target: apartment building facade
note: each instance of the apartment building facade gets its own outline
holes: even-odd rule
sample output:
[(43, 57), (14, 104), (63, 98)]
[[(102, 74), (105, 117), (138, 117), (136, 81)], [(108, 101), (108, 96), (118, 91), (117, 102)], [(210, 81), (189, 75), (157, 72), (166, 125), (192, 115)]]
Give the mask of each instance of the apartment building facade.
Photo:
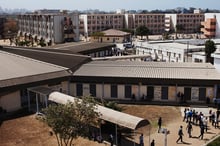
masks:
[[(201, 23), (204, 19), (205, 18), (204, 14), (200, 13), (191, 13), (189, 14), (165, 14), (165, 22), (164, 20), (165, 27), (165, 31), (169, 32), (173, 32), (177, 31), (183, 33), (198, 33), (200, 31)], [(176, 29), (180, 28), (179, 29), (179, 30)]]
[(78, 14), (56, 14), (52, 13), (50, 14), (29, 14), (19, 15), (18, 17), (19, 35), (25, 35), (30, 36), (30, 35), (35, 39), (44, 39), (46, 43), (53, 43), (51, 44), (58, 43), (62, 43), (66, 41), (72, 40), (73, 41), (78, 41), (79, 39), (79, 19)]
[[(145, 26), (149, 29), (151, 34), (162, 34), (166, 32), (192, 33), (200, 33), (201, 23), (207, 18), (215, 18), (213, 14), (196, 13), (166, 14), (161, 13), (155, 14), (118, 14), (113, 13), (109, 14), (80, 14), (82, 15), (74, 14), (65, 14), (61, 13), (57, 14), (53, 13), (54, 14), (27, 14), (18, 16), (19, 30), (22, 35), (26, 34), (31, 35), (38, 38), (38, 39), (43, 38), (48, 42), (57, 43), (61, 43), (67, 41), (79, 41), (79, 34), (86, 37), (90, 36), (91, 34), (109, 29), (115, 29), (119, 30), (126, 29), (134, 30), (140, 26)], [(219, 34), (214, 36), (220, 37), (220, 29), (216, 27), (216, 32), (210, 32)], [(177, 30), (177, 26), (182, 29)], [(215, 16), (220, 17), (217, 13)], [(218, 21), (218, 18), (215, 19)], [(208, 29), (205, 30), (208, 31)]]
[(124, 28), (124, 15), (122, 14), (83, 14), (79, 16), (80, 22), (80, 34), (85, 35), (83, 36), (88, 36), (95, 32), (98, 32), (109, 29), (117, 29), (119, 30)]
[(205, 17), (203, 13), (173, 14), (166, 14), (160, 13), (156, 14), (152, 13), (147, 13), (149, 14), (84, 14), (80, 15), (80, 34), (85, 35), (83, 36), (88, 36), (93, 33), (98, 31), (102, 31), (110, 28), (117, 29), (122, 29), (126, 28), (127, 29), (134, 30), (138, 27), (141, 26), (145, 26), (149, 29), (151, 34), (161, 34), (165, 32), (174, 32), (176, 31), (176, 27), (179, 26), (182, 28), (181, 33), (195, 33), (200, 31), (201, 24), (202, 20), (203, 22)]
[(145, 26), (149, 29), (151, 34), (162, 34), (164, 32), (165, 26), (164, 27), (165, 15), (163, 14), (125, 14), (125, 25), (127, 29), (135, 29), (140, 26)]

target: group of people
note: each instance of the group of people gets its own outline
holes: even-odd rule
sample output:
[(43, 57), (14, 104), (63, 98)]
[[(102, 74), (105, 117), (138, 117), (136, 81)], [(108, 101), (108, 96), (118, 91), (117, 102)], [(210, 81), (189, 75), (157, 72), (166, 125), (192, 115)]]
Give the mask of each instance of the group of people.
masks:
[[(183, 121), (187, 123), (186, 130), (188, 134), (189, 138), (193, 138), (192, 137), (193, 126), (198, 126), (200, 129), (200, 135), (196, 137), (202, 139), (203, 139), (204, 133), (208, 131), (208, 123), (209, 123), (216, 128), (220, 128), (219, 127), (218, 123), (219, 121), (220, 110), (212, 111), (211, 109), (209, 112), (209, 116), (206, 116), (201, 112), (196, 111), (195, 109), (185, 108), (184, 112)], [(183, 127), (182, 124), (179, 128), (178, 133), (178, 138), (176, 141), (177, 144), (179, 141), (183, 143), (183, 138), (184, 134), (183, 131)], [(158, 132), (159, 134), (162, 130), (161, 131), (162, 121), (162, 117), (159, 117), (157, 122), (158, 126)], [(143, 134), (141, 134), (139, 138), (139, 142), (140, 146), (144, 146)], [(155, 140), (153, 139), (150, 146), (155, 146)]]
[[(209, 112), (209, 116), (203, 116), (205, 115), (201, 112), (198, 112), (193, 109), (185, 108), (184, 113), (183, 121), (187, 122), (188, 123), (186, 129), (190, 139), (192, 136), (193, 125), (198, 126), (199, 126), (200, 130), (200, 136), (199, 134), (198, 138), (203, 139), (204, 133), (208, 131), (208, 122), (212, 123), (212, 127), (213, 125), (216, 129), (218, 127), (219, 117), (220, 113), (218, 109), (216, 112), (213, 112), (211, 109)], [(181, 125), (178, 132), (179, 137), (176, 142), (177, 144), (179, 141), (183, 142), (183, 126)]]

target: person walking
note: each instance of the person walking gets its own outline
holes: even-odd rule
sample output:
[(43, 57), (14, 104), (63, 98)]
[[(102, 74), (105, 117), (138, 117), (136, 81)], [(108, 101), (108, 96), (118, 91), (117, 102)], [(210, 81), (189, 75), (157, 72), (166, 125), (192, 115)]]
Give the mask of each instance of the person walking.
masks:
[(192, 137), (191, 133), (193, 129), (192, 126), (191, 122), (189, 122), (186, 128), (187, 132), (189, 136), (190, 139)]
[(179, 141), (180, 140), (183, 144), (183, 137), (184, 133), (183, 135), (183, 131), (182, 127), (183, 129), (182, 124), (179, 129), (178, 134), (179, 137), (176, 142), (177, 144)]
[(208, 117), (204, 117), (203, 119), (204, 131), (207, 132), (208, 130)]
[(201, 125), (200, 128), (200, 136), (199, 134), (198, 138), (202, 137), (200, 138), (203, 139), (204, 131), (204, 125)]
[(144, 146), (144, 140), (143, 133), (142, 133), (139, 138), (139, 142), (140, 146)]
[(153, 139), (150, 145), (151, 146), (155, 146), (155, 140)]
[(159, 117), (158, 122), (158, 132), (159, 134), (161, 127), (162, 123), (162, 119), (163, 118)]

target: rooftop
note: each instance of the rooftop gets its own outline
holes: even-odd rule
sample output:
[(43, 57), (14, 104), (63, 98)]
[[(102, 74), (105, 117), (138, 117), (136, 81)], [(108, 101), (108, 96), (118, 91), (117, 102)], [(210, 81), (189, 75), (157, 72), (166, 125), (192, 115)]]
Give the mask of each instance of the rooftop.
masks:
[(82, 65), (74, 74), (74, 76), (80, 76), (101, 77), (110, 77), (131, 78), (144, 78), (171, 79), (187, 79), (208, 80), (220, 80), (220, 75), (215, 68), (211, 64), (207, 63), (190, 63), (168, 62), (152, 62), (130, 61), (92, 61), (92, 62)]
[(130, 35), (130, 33), (124, 32), (119, 30), (113, 29), (110, 29), (106, 30), (101, 32), (103, 32), (105, 36), (123, 36)]
[[(58, 52), (64, 52), (74, 54), (81, 54), (88, 55), (88, 53), (93, 51), (102, 50), (103, 48), (107, 48), (110, 47), (110, 48), (115, 46), (115, 44), (107, 43), (99, 43), (83, 42), (72, 42), (74, 43), (70, 43), (60, 44), (56, 45), (45, 48), (43, 49), (49, 49)], [(51, 48), (53, 49), (50, 49)]]
[(29, 48), (23, 48), (7, 47), (3, 47), (5, 48), (0, 48), (0, 50), (11, 53), (23, 56), (45, 62), (56, 65), (65, 67), (70, 69), (73, 71), (79, 67), (82, 64), (91, 60), (92, 59), (88, 56), (78, 55), (80, 54), (66, 53), (69, 51), (62, 51), (50, 49), (51, 50), (47, 49)]
[(52, 64), (47, 63), (29, 58), (17, 55), (2, 51), (0, 51), (0, 66), (1, 70), (0, 75), (0, 88), (4, 87), (11, 86), (19, 84), (29, 83), (31, 82), (38, 81), (63, 77), (69, 76), (69, 73), (66, 71), (68, 68), (63, 67)]

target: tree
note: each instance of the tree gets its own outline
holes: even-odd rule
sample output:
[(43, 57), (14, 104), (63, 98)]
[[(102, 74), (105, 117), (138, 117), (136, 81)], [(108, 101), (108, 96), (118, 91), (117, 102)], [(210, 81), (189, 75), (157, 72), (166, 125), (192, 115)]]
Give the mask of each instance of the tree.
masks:
[(177, 24), (176, 27), (175, 31), (176, 33), (176, 39), (177, 37), (177, 33), (182, 33), (185, 29), (183, 25), (181, 24)]
[(142, 40), (143, 36), (147, 36), (147, 39), (150, 32), (150, 30), (145, 26), (140, 26), (136, 28), (136, 35), (140, 35)]
[(96, 126), (98, 123), (98, 118), (99, 114), (96, 110), (96, 103), (94, 99), (90, 97), (83, 97), (82, 100), (78, 99), (73, 103), (69, 102), (66, 104), (53, 104), (51, 105), (47, 108), (43, 109), (43, 113), (45, 113), (45, 115), (41, 120), (47, 124), (52, 130), (55, 135), (57, 140), (58, 146), (71, 146), (73, 142), (74, 139), (80, 136), (84, 137), (88, 137), (89, 131), (91, 125)]
[(212, 53), (216, 51), (216, 47), (214, 42), (211, 40), (207, 40), (205, 43), (205, 51), (206, 59), (207, 61), (205, 62), (209, 62), (213, 64), (213, 58), (211, 56)]
[(17, 23), (15, 20), (11, 19), (7, 19), (6, 23), (5, 21), (3, 28), (4, 26), (3, 31), (3, 38), (8, 39), (10, 39), (16, 36), (17, 32), (18, 32), (18, 28)]

